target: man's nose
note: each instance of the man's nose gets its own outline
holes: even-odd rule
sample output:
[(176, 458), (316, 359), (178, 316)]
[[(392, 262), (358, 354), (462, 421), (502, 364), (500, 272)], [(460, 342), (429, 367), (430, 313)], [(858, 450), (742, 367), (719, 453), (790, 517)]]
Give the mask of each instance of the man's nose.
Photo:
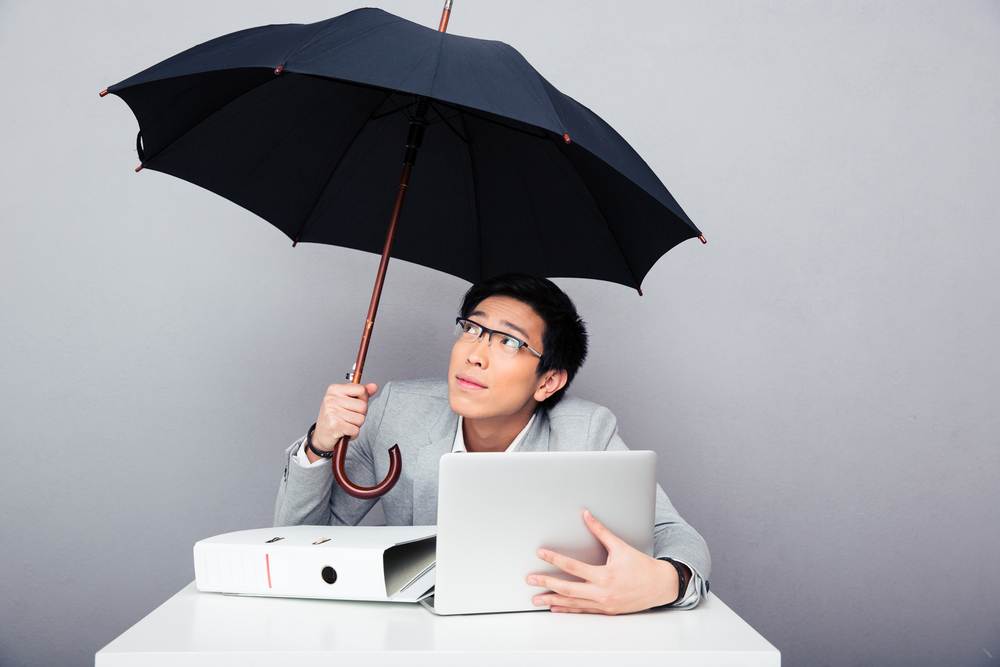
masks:
[(490, 334), (484, 332), (475, 344), (471, 346), (467, 357), (470, 363), (483, 367), (487, 365), (490, 353), (488, 349), (490, 338)]

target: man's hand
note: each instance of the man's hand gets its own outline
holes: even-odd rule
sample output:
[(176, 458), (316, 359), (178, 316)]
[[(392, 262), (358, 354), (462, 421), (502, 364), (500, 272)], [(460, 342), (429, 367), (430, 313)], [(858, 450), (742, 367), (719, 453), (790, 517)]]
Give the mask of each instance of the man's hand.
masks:
[(588, 527), (607, 549), (608, 558), (605, 566), (590, 565), (547, 550), (539, 550), (538, 557), (585, 582), (572, 582), (545, 575), (530, 575), (527, 579), (528, 585), (543, 587), (555, 592), (535, 596), (532, 603), (538, 606), (551, 605), (551, 612), (594, 613), (613, 615), (634, 612), (673, 602), (678, 597), (679, 581), (676, 569), (668, 562), (654, 559), (633, 548), (613, 534), (589, 512), (585, 510), (584, 519)]
[[(352, 439), (356, 438), (365, 419), (369, 397), (374, 395), (379, 387), (374, 383), (363, 385), (351, 383), (349, 384), (334, 384), (329, 387), (323, 399), (317, 420), (316, 428), (312, 435), (312, 444), (314, 448), (324, 451), (331, 451), (339, 440), (346, 435)], [(310, 462), (315, 462), (319, 457), (307, 449), (306, 453)]]

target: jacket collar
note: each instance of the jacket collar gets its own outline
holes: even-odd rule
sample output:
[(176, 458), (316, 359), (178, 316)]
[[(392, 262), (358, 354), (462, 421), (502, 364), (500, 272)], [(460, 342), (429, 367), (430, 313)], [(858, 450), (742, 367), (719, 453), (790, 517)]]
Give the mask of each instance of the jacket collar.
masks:
[[(426, 443), (417, 449), (417, 458), (413, 465), (413, 525), (437, 525), (437, 515), (439, 467), (441, 457), (451, 452), (453, 448), (458, 424), (458, 416), (450, 408), (446, 408), (432, 427), (428, 430)], [(517, 452), (548, 452), (550, 428), (547, 411), (540, 411), (520, 446)]]

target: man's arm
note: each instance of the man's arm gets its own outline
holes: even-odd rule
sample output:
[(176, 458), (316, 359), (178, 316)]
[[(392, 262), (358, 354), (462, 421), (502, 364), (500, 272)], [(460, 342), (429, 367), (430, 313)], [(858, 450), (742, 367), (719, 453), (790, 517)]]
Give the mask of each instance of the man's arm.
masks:
[[(589, 512), (585, 511), (583, 516), (587, 526), (609, 551), (605, 566), (590, 565), (547, 550), (539, 550), (538, 557), (569, 574), (585, 580), (581, 582), (572, 582), (546, 575), (532, 575), (527, 578), (528, 585), (546, 588), (554, 592), (535, 596), (532, 602), (537, 606), (551, 606), (552, 612), (593, 613), (613, 615), (633, 612), (670, 604), (681, 599), (682, 595), (677, 569), (667, 561), (654, 559), (635, 549), (615, 536)], [(690, 581), (690, 570), (682, 566), (688, 576)]]
[[(538, 556), (571, 574), (587, 580), (588, 587), (566, 587), (567, 582), (550, 577), (536, 585), (547, 587), (563, 597), (558, 598), (543, 594), (535, 599), (546, 599), (538, 605), (556, 604), (557, 611), (587, 610), (597, 613), (623, 613), (623, 608), (632, 611), (666, 605), (686, 609), (696, 606), (707, 589), (711, 566), (710, 556), (704, 539), (680, 517), (661, 487), (657, 484), (653, 552), (652, 558), (634, 549), (619, 539), (598, 522), (586, 521), (587, 525), (609, 550), (609, 558), (605, 566), (590, 566), (547, 551)], [(628, 451), (627, 447), (618, 435), (616, 418), (606, 407), (594, 406), (587, 429), (587, 448), (591, 450)], [(678, 595), (678, 572), (673, 565), (661, 558), (669, 558), (680, 564), (687, 577), (685, 590)], [(578, 572), (585, 572), (594, 578), (589, 579)]]
[[(286, 465), (276, 501), (274, 526), (301, 525), (356, 525), (376, 501), (360, 500), (335, 491), (331, 463), (316, 464), (321, 458), (307, 448), (307, 435), (286, 450)], [(368, 398), (378, 390), (375, 384), (366, 385), (349, 384), (330, 386), (321, 404), (316, 427), (312, 434), (313, 447), (322, 451), (330, 451), (343, 434), (356, 439), (348, 448), (346, 468), (351, 479), (363, 485), (373, 485), (364, 481), (373, 474), (372, 463), (367, 456), (366, 440), (361, 428), (365, 422), (368, 408)]]

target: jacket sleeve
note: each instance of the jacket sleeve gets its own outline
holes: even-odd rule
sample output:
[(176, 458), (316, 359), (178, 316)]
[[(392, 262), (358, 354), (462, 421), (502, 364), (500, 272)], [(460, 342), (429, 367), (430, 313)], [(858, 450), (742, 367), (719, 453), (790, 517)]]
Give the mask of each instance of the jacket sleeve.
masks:
[[(286, 462), (283, 478), (280, 483), (276, 501), (274, 523), (275, 527), (295, 525), (357, 525), (378, 500), (357, 499), (347, 494), (336, 484), (332, 471), (332, 464), (306, 468), (299, 464), (297, 454), (300, 448), (305, 446), (306, 437), (304, 436), (285, 450)], [(391, 383), (386, 383), (379, 395), (372, 399), (365, 421), (357, 438), (349, 443), (345, 468), (349, 478), (360, 486), (374, 486), (379, 480), (374, 479), (374, 464), (371, 454), (371, 446), (391, 391)]]
[[(661, 487), (657, 483), (654, 535), (654, 558), (669, 558), (685, 565), (692, 571), (693, 577), (681, 599), (673, 607), (685, 609), (693, 608), (708, 591), (708, 581), (711, 571), (711, 560), (706, 542), (697, 531), (682, 519)], [(604, 443), (606, 451), (628, 451), (627, 447), (618, 434), (616, 418), (606, 407), (600, 407), (592, 414), (590, 426), (590, 440), (596, 444)]]

